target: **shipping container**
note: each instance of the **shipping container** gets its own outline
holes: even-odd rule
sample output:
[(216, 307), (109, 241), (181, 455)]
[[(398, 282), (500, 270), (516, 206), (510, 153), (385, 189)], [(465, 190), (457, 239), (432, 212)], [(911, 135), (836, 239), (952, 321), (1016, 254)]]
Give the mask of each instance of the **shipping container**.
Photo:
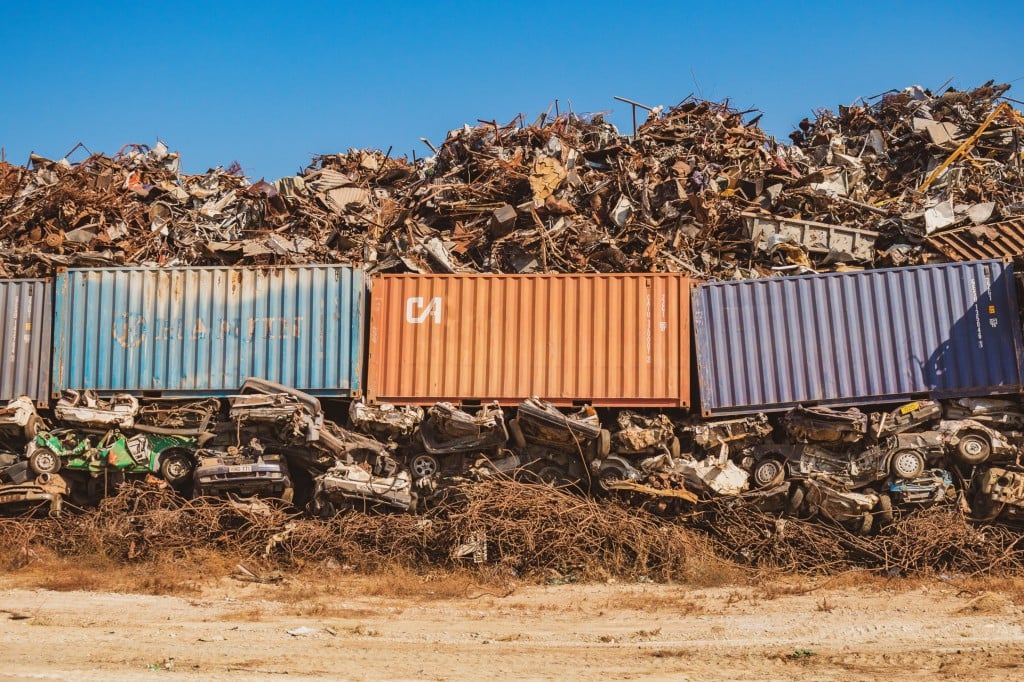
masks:
[(596, 275), (383, 275), (372, 280), (367, 389), (370, 401), (423, 405), (441, 401), (513, 404), (533, 395), (562, 406), (585, 402), (600, 406), (688, 407), (690, 401), (689, 294), (690, 280), (678, 274), (604, 274)]
[(1012, 264), (999, 260), (702, 284), (693, 293), (693, 316), (702, 415), (709, 416), (785, 410), (799, 404), (848, 405), (891, 402), (926, 396), (934, 398), (1019, 392), (1022, 381), (1022, 341)]
[(3, 334), (0, 350), (3, 354), (3, 361), (0, 367), (0, 400), (5, 402), (23, 395), (30, 396), (39, 406), (45, 406), (49, 403), (50, 381), (52, 298), (52, 281), (48, 279), (23, 279), (19, 280), (0, 280), (0, 328)]
[(217, 267), (73, 269), (57, 273), (55, 298), (53, 392), (68, 389), (141, 392), (151, 391), (165, 395), (223, 395), (233, 393), (248, 377), (260, 377), (322, 396), (356, 396), (361, 391), (365, 291), (363, 271), (345, 265), (250, 268)]

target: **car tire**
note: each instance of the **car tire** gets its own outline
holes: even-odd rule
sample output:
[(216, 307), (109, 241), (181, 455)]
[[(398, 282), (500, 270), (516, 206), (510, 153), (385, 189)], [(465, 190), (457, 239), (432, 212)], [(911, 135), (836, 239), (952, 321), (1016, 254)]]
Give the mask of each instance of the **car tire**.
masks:
[(866, 535), (871, 532), (873, 525), (873, 514), (870, 512), (865, 512), (862, 517), (860, 525), (857, 532), (862, 535)]
[(893, 505), (891, 497), (887, 494), (881, 494), (879, 497), (879, 501), (877, 506), (878, 510), (878, 516), (881, 521), (887, 524), (892, 523), (894, 518), (893, 509)]
[(786, 513), (792, 516), (797, 516), (802, 508), (806, 493), (804, 487), (798, 484), (795, 484), (788, 498), (786, 506)]
[(162, 457), (159, 469), (161, 475), (172, 487), (176, 487), (187, 481), (192, 477), (195, 467), (190, 457), (184, 453), (180, 452), (174, 452), (166, 454)]
[(508, 422), (508, 431), (513, 445), (520, 451), (525, 449), (527, 445), (526, 440), (518, 419), (513, 419)]
[(967, 433), (960, 438), (956, 447), (955, 456), (960, 463), (971, 466), (977, 465), (983, 463), (988, 460), (991, 452), (991, 446), (987, 438), (977, 433)]
[(909, 480), (916, 478), (922, 474), (926, 464), (925, 459), (919, 452), (912, 450), (900, 450), (893, 454), (890, 461), (890, 465), (891, 473), (896, 477)]
[(49, 474), (55, 474), (60, 471), (62, 462), (60, 457), (46, 447), (36, 447), (28, 457), (29, 466), (36, 475)]
[(755, 464), (751, 473), (751, 478), (756, 488), (768, 488), (780, 484), (785, 478), (785, 466), (783, 462), (773, 457), (769, 457), (759, 461)]
[(421, 454), (413, 457), (409, 467), (412, 474), (415, 480), (426, 478), (434, 475), (440, 471), (440, 465), (437, 459), (431, 455), (427, 454)]
[(626, 480), (627, 478), (625, 471), (616, 466), (612, 466), (605, 469), (600, 472), (596, 480), (597, 486), (602, 493), (611, 493), (612, 489), (608, 485), (609, 483)]
[(31, 417), (23, 428), (23, 434), (26, 440), (30, 442), (34, 440), (37, 434), (45, 429), (45, 423), (42, 418), (37, 415)]

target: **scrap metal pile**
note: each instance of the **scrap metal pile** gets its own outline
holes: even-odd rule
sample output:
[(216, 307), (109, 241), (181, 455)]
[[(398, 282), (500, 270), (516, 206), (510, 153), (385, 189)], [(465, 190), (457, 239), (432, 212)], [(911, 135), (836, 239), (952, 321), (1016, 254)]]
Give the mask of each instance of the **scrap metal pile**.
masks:
[(96, 153), (76, 162), (32, 156), (26, 168), (0, 162), (0, 276), (39, 276), (56, 266), (365, 263), (373, 271), (534, 273), (683, 271), (702, 278), (735, 278), (854, 265), (897, 265), (949, 258), (954, 260), (1021, 253), (1024, 205), (1021, 147), (1024, 120), (1002, 98), (1009, 86), (989, 83), (970, 91), (905, 88), (802, 120), (789, 145), (768, 137), (752, 112), (691, 98), (670, 109), (654, 108), (634, 135), (623, 135), (600, 115), (543, 115), (535, 121), (486, 122), (453, 130), (432, 157), (412, 161), (376, 150), (317, 156), (300, 175), (249, 184), (236, 165), (191, 176), (180, 171), (180, 157), (163, 145), (129, 145), (111, 157)]

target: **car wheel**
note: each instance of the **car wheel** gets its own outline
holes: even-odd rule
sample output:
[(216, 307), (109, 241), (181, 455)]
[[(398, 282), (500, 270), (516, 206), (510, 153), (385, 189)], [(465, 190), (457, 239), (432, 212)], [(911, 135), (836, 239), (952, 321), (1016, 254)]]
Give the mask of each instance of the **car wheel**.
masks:
[(567, 485), (568, 481), (563, 471), (557, 467), (551, 466), (544, 466), (538, 471), (537, 476), (540, 482), (546, 485), (554, 487), (560, 487)]
[(921, 475), (925, 467), (925, 459), (919, 452), (912, 450), (904, 450), (896, 452), (892, 457), (891, 462), (891, 471), (894, 476), (905, 479), (913, 479)]
[(410, 464), (410, 468), (415, 479), (427, 478), (434, 475), (440, 470), (440, 466), (438, 460), (430, 455), (422, 454), (413, 458)]
[(175, 486), (184, 482), (192, 476), (194, 466), (190, 457), (183, 453), (171, 453), (164, 456), (161, 461), (160, 468), (160, 474), (170, 485)]
[(518, 419), (513, 419), (508, 422), (508, 429), (511, 440), (513, 444), (517, 449), (521, 450), (525, 449), (527, 444), (524, 434), (520, 425)]
[(989, 457), (991, 451), (991, 447), (988, 439), (981, 435), (976, 433), (968, 433), (961, 437), (956, 448), (956, 458), (962, 463), (968, 465), (976, 465), (985, 462)]
[(785, 477), (785, 468), (783, 463), (777, 459), (770, 457), (756, 463), (752, 472), (752, 477), (754, 484), (757, 488), (767, 488), (781, 483)]
[(598, 436), (593, 443), (593, 451), (595, 456), (600, 459), (608, 456), (611, 451), (611, 433), (606, 429), (601, 429)]
[(30, 442), (34, 440), (37, 434), (45, 429), (45, 424), (41, 417), (37, 416), (32, 416), (23, 428), (23, 434), (26, 440)]
[(858, 532), (863, 535), (866, 535), (870, 533), (873, 525), (873, 516), (871, 512), (865, 512), (862, 517)]
[(878, 515), (882, 522), (891, 524), (894, 518), (893, 511), (893, 505), (891, 497), (887, 494), (881, 494), (879, 497), (879, 501), (877, 506), (878, 510)]
[(803, 486), (798, 484), (793, 487), (794, 488), (787, 501), (786, 508), (787, 514), (794, 516), (798, 515), (803, 504), (806, 494)]
[(44, 447), (36, 447), (29, 456), (28, 460), (30, 468), (38, 475), (45, 474), (56, 474), (61, 468), (61, 458), (48, 448)]
[(597, 482), (599, 489), (607, 493), (612, 491), (609, 484), (620, 481), (626, 480), (627, 476), (623, 470), (617, 467), (610, 467), (601, 471), (597, 478)]

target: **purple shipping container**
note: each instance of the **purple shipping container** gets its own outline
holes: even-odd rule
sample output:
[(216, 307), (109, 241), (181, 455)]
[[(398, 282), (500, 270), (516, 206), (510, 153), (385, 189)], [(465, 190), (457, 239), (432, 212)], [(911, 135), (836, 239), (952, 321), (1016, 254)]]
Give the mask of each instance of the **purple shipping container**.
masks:
[(693, 293), (693, 317), (702, 415), (709, 416), (781, 411), (803, 403), (839, 406), (900, 401), (925, 396), (934, 398), (1015, 393), (1022, 389), (1022, 338), (1012, 265), (1000, 259), (924, 266), (704, 284)]

